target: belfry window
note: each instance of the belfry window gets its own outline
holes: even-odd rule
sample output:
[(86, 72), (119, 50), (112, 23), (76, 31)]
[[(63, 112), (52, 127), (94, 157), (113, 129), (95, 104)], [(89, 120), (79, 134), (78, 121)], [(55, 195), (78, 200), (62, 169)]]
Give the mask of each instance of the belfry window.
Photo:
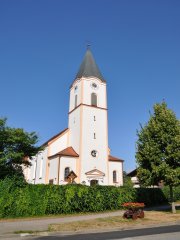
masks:
[(68, 167), (66, 167), (64, 171), (64, 180), (66, 180), (68, 175), (69, 175), (70, 171), (70, 168)]
[(116, 183), (117, 181), (117, 172), (115, 171), (113, 171), (113, 183)]
[(94, 116), (94, 121), (96, 121), (96, 116)]
[(96, 139), (96, 133), (94, 133), (94, 139)]
[(75, 95), (75, 109), (77, 106), (77, 95)]
[(94, 93), (92, 93), (91, 96), (91, 105), (93, 106), (97, 106), (97, 95)]

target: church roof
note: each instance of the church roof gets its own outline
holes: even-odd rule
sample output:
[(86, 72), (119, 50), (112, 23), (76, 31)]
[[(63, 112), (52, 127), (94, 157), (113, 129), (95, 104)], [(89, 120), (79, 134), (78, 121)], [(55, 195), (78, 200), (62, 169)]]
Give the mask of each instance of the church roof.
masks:
[(50, 158), (51, 158), (58, 155), (61, 156), (66, 156), (75, 157), (79, 157), (79, 156), (72, 147), (68, 147), (59, 152), (49, 157)]
[(68, 130), (70, 129), (67, 128), (65, 129), (52, 137), (40, 146), (43, 146), (41, 147), (45, 146), (50, 142), (58, 137), (59, 137)]
[(109, 161), (115, 161), (124, 162), (124, 160), (117, 158), (113, 156), (109, 155), (108, 158)]
[(97, 65), (89, 48), (88, 48), (86, 52), (83, 60), (81, 64), (78, 72), (76, 76), (75, 80), (82, 77), (95, 77), (99, 79), (103, 82), (106, 82), (99, 69)]
[(58, 155), (64, 156), (68, 156), (79, 157), (79, 156), (72, 147), (69, 147), (59, 152)]

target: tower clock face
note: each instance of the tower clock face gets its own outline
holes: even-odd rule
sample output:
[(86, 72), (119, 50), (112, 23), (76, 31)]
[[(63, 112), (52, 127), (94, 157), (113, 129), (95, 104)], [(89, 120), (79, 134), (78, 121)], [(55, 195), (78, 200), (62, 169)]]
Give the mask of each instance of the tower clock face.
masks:
[(98, 89), (98, 85), (94, 82), (93, 83), (92, 81), (91, 86), (94, 90), (97, 90)]
[(92, 150), (91, 153), (91, 154), (93, 157), (97, 157), (97, 151), (96, 150)]

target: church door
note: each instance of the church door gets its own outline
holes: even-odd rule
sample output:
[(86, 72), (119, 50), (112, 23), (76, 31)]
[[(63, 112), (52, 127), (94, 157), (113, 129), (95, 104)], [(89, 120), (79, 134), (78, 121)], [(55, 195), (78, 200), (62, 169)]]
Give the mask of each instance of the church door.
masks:
[(90, 182), (90, 186), (93, 186), (98, 185), (98, 180), (91, 180)]

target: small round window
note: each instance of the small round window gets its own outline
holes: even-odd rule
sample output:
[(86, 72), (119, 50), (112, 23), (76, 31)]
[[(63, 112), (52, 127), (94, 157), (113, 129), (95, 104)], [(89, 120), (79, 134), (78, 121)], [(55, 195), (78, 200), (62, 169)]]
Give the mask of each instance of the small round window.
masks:
[(98, 152), (96, 150), (92, 150), (91, 153), (91, 154), (93, 157), (97, 157)]
[(91, 87), (96, 90), (97, 88), (98, 90), (98, 86), (94, 81), (92, 84), (91, 82)]

